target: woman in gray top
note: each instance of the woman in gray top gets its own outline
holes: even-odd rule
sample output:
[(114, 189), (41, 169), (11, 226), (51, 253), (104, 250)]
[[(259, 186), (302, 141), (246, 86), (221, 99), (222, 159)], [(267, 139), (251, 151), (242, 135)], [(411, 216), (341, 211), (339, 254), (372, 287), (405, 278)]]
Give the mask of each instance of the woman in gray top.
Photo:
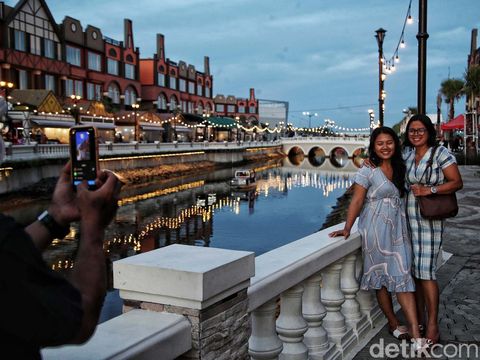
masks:
[(411, 272), (412, 250), (405, 217), (405, 174), (406, 168), (402, 157), (399, 139), (393, 130), (387, 127), (379, 127), (372, 132), (369, 147), (369, 159), (376, 167), (362, 167), (354, 177), (354, 193), (348, 210), (347, 219), (343, 230), (331, 232), (330, 236), (344, 236), (347, 240), (355, 220), (359, 215), (358, 228), (362, 238), (362, 249), (364, 261), (364, 266), (360, 289), (366, 290), (375, 289), (379, 306), (387, 318), (389, 326), (390, 333), (397, 338), (403, 338), (409, 335), (404, 326), (400, 326), (392, 305), (391, 292), (395, 292), (409, 325), (409, 330), (415, 350), (421, 350), (425, 345), (425, 340), (420, 338), (414, 293), (415, 285)]

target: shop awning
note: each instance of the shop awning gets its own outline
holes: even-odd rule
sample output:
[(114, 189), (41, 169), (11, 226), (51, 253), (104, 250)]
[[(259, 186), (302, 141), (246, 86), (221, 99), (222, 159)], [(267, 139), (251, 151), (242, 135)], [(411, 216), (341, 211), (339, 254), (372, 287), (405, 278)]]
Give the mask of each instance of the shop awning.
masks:
[(69, 128), (75, 125), (75, 122), (73, 118), (74, 117), (62, 115), (34, 115), (29, 117), (32, 124), (42, 127), (61, 128)]
[(84, 118), (82, 118), (81, 123), (83, 125), (87, 125), (92, 126), (98, 129), (111, 130), (115, 129), (115, 126), (113, 120), (104, 120), (97, 118), (93, 118), (90, 120), (88, 120)]
[(234, 119), (227, 117), (211, 117), (207, 118), (206, 123), (208, 123), (208, 126), (212, 126), (214, 127), (230, 129), (236, 127), (237, 124)]
[(162, 125), (158, 124), (141, 122), (140, 124), (141, 128), (145, 131), (164, 131), (164, 129)]
[(464, 114), (460, 114), (452, 120), (447, 123), (441, 125), (441, 129), (444, 131), (454, 130), (459, 129), (464, 129)]

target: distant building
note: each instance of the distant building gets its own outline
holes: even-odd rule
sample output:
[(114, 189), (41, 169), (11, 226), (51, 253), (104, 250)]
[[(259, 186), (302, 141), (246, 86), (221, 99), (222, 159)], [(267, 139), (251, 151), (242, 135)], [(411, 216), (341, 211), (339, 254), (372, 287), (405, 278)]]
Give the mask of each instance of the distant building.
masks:
[(259, 106), (258, 101), (255, 97), (255, 92), (253, 88), (251, 88), (249, 98), (238, 98), (232, 95), (225, 96), (221, 94), (217, 94), (214, 99), (215, 107), (214, 111), (217, 116), (222, 116), (235, 118), (243, 124), (250, 124), (258, 122), (259, 118), (258, 108)]
[(287, 123), (288, 117), (289, 103), (286, 101), (259, 99), (259, 118), (262, 123), (268, 123), (272, 127), (278, 127), (281, 125), (285, 126)]

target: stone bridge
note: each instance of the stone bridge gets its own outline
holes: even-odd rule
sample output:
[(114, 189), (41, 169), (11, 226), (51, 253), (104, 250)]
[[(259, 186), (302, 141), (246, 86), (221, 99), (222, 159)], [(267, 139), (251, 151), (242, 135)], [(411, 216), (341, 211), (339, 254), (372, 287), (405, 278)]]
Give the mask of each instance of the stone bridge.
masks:
[(283, 138), (281, 141), (284, 153), (288, 155), (292, 164), (297, 165), (303, 164), (308, 166), (317, 167), (323, 165), (326, 158), (330, 158), (330, 164), (335, 168), (342, 168), (348, 165), (351, 158), (353, 162), (359, 162), (361, 154), (365, 151), (369, 143), (369, 137), (342, 138), (336, 137), (299, 137), (295, 138)]

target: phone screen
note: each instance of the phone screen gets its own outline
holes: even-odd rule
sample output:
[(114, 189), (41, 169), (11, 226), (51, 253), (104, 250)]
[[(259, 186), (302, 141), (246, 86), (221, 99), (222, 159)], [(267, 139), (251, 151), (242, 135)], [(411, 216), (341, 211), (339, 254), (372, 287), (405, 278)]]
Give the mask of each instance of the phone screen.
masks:
[(96, 150), (95, 129), (90, 127), (86, 128), (72, 128), (70, 131), (71, 151), (72, 167), (72, 179), (75, 186), (79, 185), (83, 180), (87, 180), (89, 187), (92, 188), (95, 186), (95, 180), (97, 176), (97, 157)]

